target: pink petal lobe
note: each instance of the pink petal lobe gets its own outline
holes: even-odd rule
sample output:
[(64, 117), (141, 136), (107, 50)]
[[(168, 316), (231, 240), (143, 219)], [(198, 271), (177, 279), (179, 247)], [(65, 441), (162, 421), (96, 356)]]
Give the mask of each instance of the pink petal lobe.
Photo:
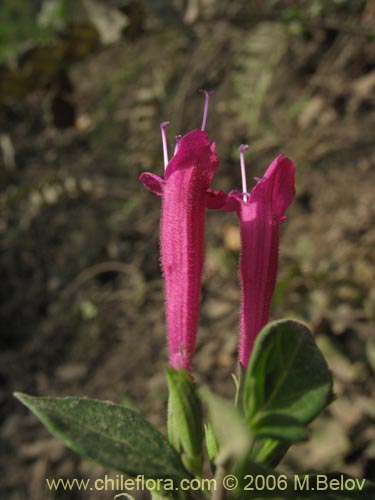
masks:
[(165, 181), (158, 176), (152, 173), (145, 172), (140, 175), (139, 180), (143, 183), (146, 188), (154, 192), (157, 196), (162, 196), (165, 183)]
[(281, 153), (271, 164), (268, 168), (263, 177), (252, 190), (251, 197), (256, 198), (258, 191), (266, 189), (265, 184), (267, 185), (267, 189), (272, 190), (272, 200), (273, 214), (278, 217), (281, 218), (288, 207), (294, 198), (295, 194), (295, 167), (291, 160), (286, 157)]
[(206, 207), (210, 209), (219, 209), (223, 208), (226, 204), (227, 200), (227, 194), (222, 191), (218, 190), (207, 189), (206, 194)]
[(207, 190), (218, 165), (218, 158), (215, 149), (215, 144), (213, 141), (209, 141), (206, 132), (199, 130), (192, 130), (180, 138), (178, 151), (168, 164), (165, 173), (165, 180), (168, 180), (169, 177), (177, 171), (185, 170), (198, 162), (197, 169), (198, 167), (203, 181), (208, 183)]

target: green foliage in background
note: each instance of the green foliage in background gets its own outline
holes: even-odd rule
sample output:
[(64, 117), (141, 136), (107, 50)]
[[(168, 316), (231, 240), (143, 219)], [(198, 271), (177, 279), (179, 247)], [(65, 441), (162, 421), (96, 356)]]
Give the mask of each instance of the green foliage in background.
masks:
[(32, 44), (37, 44), (44, 43), (53, 39), (58, 32), (63, 29), (78, 9), (80, 2), (69, 0), (46, 0), (42, 1), (16, 0), (4, 0), (0, 4), (0, 64), (9, 62), (9, 59), (21, 50)]
[[(0, 64), (7, 63), (14, 54), (31, 44), (44, 43), (54, 38), (58, 32), (64, 29), (71, 20), (88, 10), (95, 9), (95, 5), (105, 7), (105, 2), (95, 1), (88, 3), (81, 0), (3, 0), (0, 4)], [(353, 0), (301, 0), (291, 3), (284, 0), (265, 0), (259, 8), (259, 2), (238, 0), (232, 3), (241, 11), (247, 11), (261, 15), (271, 16), (287, 23), (297, 23), (308, 20), (314, 21), (325, 17), (334, 15), (339, 11), (347, 12), (348, 16), (362, 11), (366, 4), (366, 0), (351, 1)], [(158, 1), (144, 0), (143, 4), (148, 12), (158, 10), (169, 12), (171, 2), (167, 0)], [(120, 9), (129, 3), (124, 0), (118, 0), (114, 5)], [(182, 15), (183, 3), (176, 2), (175, 8), (182, 11), (178, 14)], [(108, 5), (109, 10), (112, 5)]]

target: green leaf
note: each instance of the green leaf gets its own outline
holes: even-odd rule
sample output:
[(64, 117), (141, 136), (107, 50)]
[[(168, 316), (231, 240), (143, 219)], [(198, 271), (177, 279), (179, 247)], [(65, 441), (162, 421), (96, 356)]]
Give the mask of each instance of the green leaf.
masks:
[(204, 428), (205, 432), (205, 440), (207, 452), (211, 465), (212, 466), (213, 465), (218, 454), (218, 444), (211, 425), (210, 424), (206, 424)]
[(182, 478), (188, 476), (177, 454), (165, 438), (147, 421), (137, 412), (126, 407), (107, 402), (73, 397), (60, 398), (38, 397), (33, 397), (16, 392), (15, 396), (35, 414), (54, 436), (61, 440), (67, 446), (83, 456), (94, 460), (104, 465), (133, 476), (140, 474), (148, 478)]
[(219, 451), (215, 461), (216, 465), (222, 464), (231, 459), (243, 459), (250, 447), (252, 442), (252, 437), (245, 421), (244, 417), (231, 401), (228, 401), (214, 394), (206, 388), (200, 391), (200, 393), (208, 408), (210, 426), (212, 427), (211, 431), (217, 440)]
[(294, 418), (281, 414), (270, 414), (259, 415), (256, 421), (252, 424), (251, 429), (257, 438), (266, 438), (270, 437), (276, 439), (294, 443), (308, 440), (309, 434), (307, 428)]
[(270, 323), (264, 327), (258, 336), (245, 378), (243, 397), (244, 410), (250, 422), (255, 420), (259, 413), (285, 415), (295, 419), (301, 424), (306, 424), (313, 420), (333, 399), (332, 390), (332, 378), (326, 363), (311, 334), (307, 327), (301, 323), (290, 320), (283, 320)]
[(180, 454), (183, 463), (188, 471), (195, 475), (200, 475), (202, 470), (203, 460), (203, 419), (202, 415), (201, 404), (196, 391), (196, 386), (187, 371), (183, 369), (177, 370), (171, 368), (167, 370), (167, 376), (169, 392), (168, 411), (168, 433), (169, 441)]
[(259, 447), (254, 447), (254, 452), (252, 457), (255, 461), (271, 467), (276, 467), (280, 462), (287, 452), (289, 448), (291, 443), (284, 440), (282, 441), (278, 439), (268, 438), (262, 441)]

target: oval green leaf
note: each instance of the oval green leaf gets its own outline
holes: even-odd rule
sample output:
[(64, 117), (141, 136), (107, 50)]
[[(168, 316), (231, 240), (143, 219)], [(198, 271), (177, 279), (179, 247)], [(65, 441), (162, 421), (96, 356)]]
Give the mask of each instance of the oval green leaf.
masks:
[(104, 465), (132, 476), (143, 475), (147, 478), (166, 478), (171, 479), (182, 478), (188, 475), (175, 451), (163, 435), (137, 412), (121, 405), (83, 398), (69, 397), (64, 398), (34, 397), (16, 392), (15, 396), (35, 414), (54, 436), (61, 440), (64, 444), (84, 457), (92, 459)]
[(311, 422), (333, 399), (332, 388), (332, 378), (325, 360), (308, 328), (304, 324), (291, 320), (283, 320), (270, 323), (264, 327), (257, 338), (245, 379), (243, 397), (244, 411), (251, 423), (260, 414), (279, 414), (291, 417), (303, 424)]

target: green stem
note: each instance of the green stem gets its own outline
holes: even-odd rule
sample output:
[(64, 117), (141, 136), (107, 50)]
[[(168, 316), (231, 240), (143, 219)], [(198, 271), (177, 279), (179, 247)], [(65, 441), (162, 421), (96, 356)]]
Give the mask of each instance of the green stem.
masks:
[(223, 485), (223, 481), (227, 472), (224, 466), (224, 465), (219, 464), (221, 465), (217, 465), (215, 476), (215, 488), (212, 495), (212, 499), (210, 500), (224, 500), (227, 498), (226, 491)]

